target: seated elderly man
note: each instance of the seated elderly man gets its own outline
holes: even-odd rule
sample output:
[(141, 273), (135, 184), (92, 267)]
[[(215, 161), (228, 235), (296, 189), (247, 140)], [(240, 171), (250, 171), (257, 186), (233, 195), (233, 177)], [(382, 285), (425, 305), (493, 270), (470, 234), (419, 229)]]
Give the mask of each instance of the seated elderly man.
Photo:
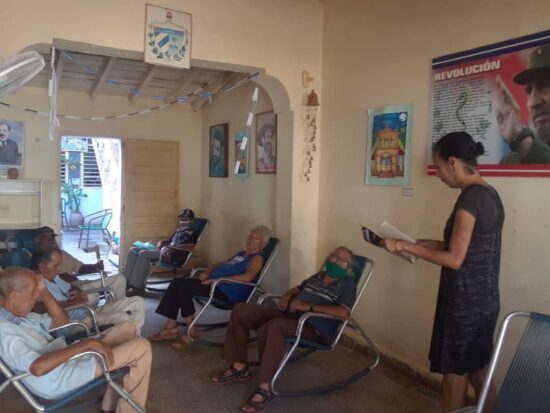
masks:
[[(185, 262), (190, 250), (193, 248), (198, 238), (198, 233), (193, 229), (193, 224), (195, 216), (193, 210), (189, 209), (183, 209), (178, 216), (178, 226), (176, 230), (169, 239), (159, 241), (155, 250), (152, 250), (135, 247), (130, 248), (126, 257), (124, 273), (129, 287), (127, 295), (132, 296), (136, 295), (145, 296), (145, 282), (150, 270), (151, 261), (160, 259), (166, 262), (175, 264), (179, 266)], [(166, 246), (171, 246), (164, 252), (162, 258), (159, 251)]]
[[(323, 271), (315, 274), (287, 292), (280, 298), (277, 309), (262, 307), (255, 304), (237, 304), (232, 311), (230, 323), (225, 338), (222, 357), (231, 362), (229, 369), (213, 377), (212, 381), (217, 384), (251, 380), (251, 376), (247, 363), (247, 351), (249, 331), (253, 329), (257, 330), (260, 364), (260, 368), (258, 380), (259, 384), (247, 403), (241, 408), (242, 412), (255, 412), (263, 409), (275, 398), (270, 388), (270, 383), (284, 355), (284, 337), (294, 336), (300, 315), (306, 312), (324, 313), (346, 318), (350, 316), (350, 310), (356, 298), (356, 284), (352, 277), (351, 266), (354, 254), (347, 248), (342, 246), (335, 249), (326, 259)], [(339, 321), (315, 318), (305, 324), (302, 334), (303, 339), (321, 342), (331, 337)]]
[[(58, 327), (68, 322), (67, 314), (48, 291), (42, 276), (37, 276), (30, 270), (19, 267), (11, 267), (0, 272), (0, 354), (5, 363), (13, 370), (19, 372), (30, 371), (33, 375), (22, 380), (35, 395), (48, 399), (58, 398), (84, 385), (102, 374), (102, 369), (93, 356), (84, 356), (76, 360), (70, 361), (71, 357), (86, 351), (94, 351), (104, 355), (110, 369), (130, 367), (130, 373), (124, 377), (123, 386), (134, 398), (139, 405), (144, 407), (147, 397), (151, 362), (152, 358), (150, 345), (145, 339), (136, 337), (136, 327), (131, 323), (121, 324), (104, 331), (100, 339), (88, 339), (68, 346), (63, 338), (55, 339), (48, 333), (48, 329)], [(120, 413), (133, 411), (126, 401), (119, 399), (109, 386), (102, 403), (102, 411), (116, 411)], [(30, 312), (38, 298), (44, 303), (48, 313), (41, 315)]]
[[(103, 262), (99, 261), (94, 264), (84, 264), (78, 260), (66, 251), (62, 249), (63, 264), (59, 274), (61, 279), (74, 285), (79, 287), (82, 291), (90, 291), (102, 287), (101, 279), (93, 280), (79, 280), (77, 276), (95, 273), (103, 270)], [(36, 249), (33, 252), (44, 250), (50, 247), (58, 246), (56, 240), (57, 235), (52, 228), (44, 226), (35, 230), (33, 242)], [(105, 278), (105, 283), (106, 287), (113, 291), (117, 299), (122, 298), (126, 296), (126, 280), (123, 274), (115, 274)], [(95, 305), (99, 300), (99, 294), (90, 294), (88, 298), (90, 303)]]
[[(59, 275), (62, 265), (62, 252), (58, 247), (54, 246), (35, 252), (31, 259), (32, 269), (44, 277), (46, 287), (59, 303), (65, 308), (81, 304), (86, 304), (93, 307), (84, 291), (62, 280)], [(109, 302), (102, 306), (96, 313), (96, 319), (99, 325), (103, 325), (116, 324), (129, 321), (134, 322), (137, 328), (139, 334), (144, 323), (145, 315), (144, 303), (141, 297), (120, 298), (113, 302)], [(70, 321), (83, 321), (90, 326), (91, 321), (88, 310), (81, 308), (67, 309)], [(46, 310), (38, 304), (36, 308), (36, 312), (43, 312)]]

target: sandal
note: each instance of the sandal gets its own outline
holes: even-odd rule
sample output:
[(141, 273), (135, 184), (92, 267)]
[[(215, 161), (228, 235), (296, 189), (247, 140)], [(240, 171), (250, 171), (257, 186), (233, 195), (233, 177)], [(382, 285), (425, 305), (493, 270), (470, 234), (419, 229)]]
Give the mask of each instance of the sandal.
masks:
[[(275, 397), (274, 393), (268, 390), (264, 389), (260, 387), (257, 387), (247, 403), (241, 407), (240, 411), (244, 413), (252, 413), (261, 411), (265, 408), (272, 402)], [(263, 398), (259, 401), (252, 401), (252, 398), (257, 394)]]
[(171, 345), (174, 349), (181, 351), (188, 347), (188, 346), (192, 344), (193, 340), (198, 339), (200, 335), (199, 331), (195, 331), (195, 332), (190, 334), (191, 340), (189, 340), (187, 335), (185, 335), (177, 341)]
[(163, 329), (158, 333), (150, 337), (149, 336), (149, 341), (154, 342), (164, 341), (171, 340), (176, 340), (178, 337), (178, 328), (176, 327), (174, 328), (165, 328)]
[(223, 372), (211, 377), (211, 381), (216, 384), (227, 384), (233, 382), (246, 382), (251, 380), (252, 376), (247, 366), (240, 370), (236, 369), (231, 363), (228, 370), (223, 371)]

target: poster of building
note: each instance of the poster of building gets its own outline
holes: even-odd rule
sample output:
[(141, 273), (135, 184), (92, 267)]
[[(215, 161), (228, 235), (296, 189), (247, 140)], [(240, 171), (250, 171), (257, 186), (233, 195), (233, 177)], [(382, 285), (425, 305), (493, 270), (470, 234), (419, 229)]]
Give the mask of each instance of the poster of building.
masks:
[(432, 125), (428, 151), (429, 155), (428, 174), (436, 174), (431, 161), (431, 146), (444, 135), (453, 131), (464, 131), (483, 144), (486, 152), (478, 159), (481, 174), (492, 176), (535, 176), (550, 177), (550, 30), (531, 35), (432, 59)]
[(413, 104), (408, 104), (387, 106), (367, 110), (369, 120), (368, 127), (365, 184), (382, 185), (405, 186), (410, 184), (410, 169)]

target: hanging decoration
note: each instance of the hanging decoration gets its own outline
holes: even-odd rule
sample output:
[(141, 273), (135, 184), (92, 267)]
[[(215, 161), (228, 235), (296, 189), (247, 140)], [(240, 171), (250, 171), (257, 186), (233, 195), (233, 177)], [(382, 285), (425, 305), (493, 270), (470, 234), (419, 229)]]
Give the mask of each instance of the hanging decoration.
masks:
[(319, 104), (319, 100), (317, 95), (313, 89), (307, 96), (304, 118), (305, 126), (304, 146), (303, 155), (304, 157), (301, 174), (301, 178), (306, 182), (310, 182), (310, 178), (314, 160), (314, 157), (317, 151), (317, 116)]
[[(256, 85), (251, 98), (251, 108), (247, 116), (246, 125), (246, 129), (240, 132), (236, 135), (235, 148), (235, 161), (234, 174), (239, 177), (244, 178), (248, 176), (249, 162), (249, 144), (251, 133), (251, 128), (257, 104), (259, 92), (259, 88)], [(242, 166), (244, 162), (246, 165)]]

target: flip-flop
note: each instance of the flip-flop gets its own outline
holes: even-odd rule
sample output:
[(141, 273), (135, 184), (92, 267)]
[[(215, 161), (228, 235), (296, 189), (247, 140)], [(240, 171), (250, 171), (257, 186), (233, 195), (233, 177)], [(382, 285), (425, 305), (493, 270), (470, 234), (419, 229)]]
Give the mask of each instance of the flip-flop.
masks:
[(171, 344), (172, 347), (177, 350), (181, 351), (183, 350), (192, 344), (193, 340), (198, 339), (200, 334), (197, 330), (195, 333), (191, 333), (190, 335), (191, 337), (191, 341), (185, 341), (181, 339)]
[(176, 340), (178, 337), (178, 328), (176, 327), (174, 328), (161, 330), (160, 332), (150, 337), (149, 336), (149, 341), (153, 342), (168, 341)]

